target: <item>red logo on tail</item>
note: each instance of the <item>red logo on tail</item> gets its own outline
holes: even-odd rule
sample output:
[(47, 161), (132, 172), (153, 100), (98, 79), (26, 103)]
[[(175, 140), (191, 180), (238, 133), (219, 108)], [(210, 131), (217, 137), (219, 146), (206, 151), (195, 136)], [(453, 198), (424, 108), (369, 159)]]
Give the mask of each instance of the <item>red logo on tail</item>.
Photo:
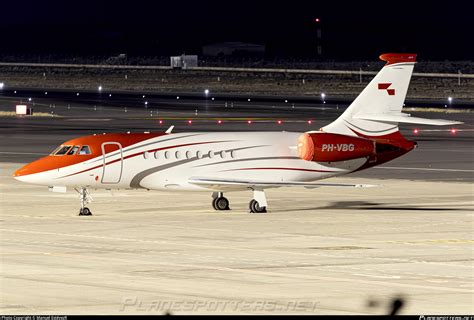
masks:
[(393, 84), (391, 83), (379, 83), (378, 85), (378, 89), (381, 90), (386, 90), (389, 95), (395, 95), (395, 89), (387, 89)]

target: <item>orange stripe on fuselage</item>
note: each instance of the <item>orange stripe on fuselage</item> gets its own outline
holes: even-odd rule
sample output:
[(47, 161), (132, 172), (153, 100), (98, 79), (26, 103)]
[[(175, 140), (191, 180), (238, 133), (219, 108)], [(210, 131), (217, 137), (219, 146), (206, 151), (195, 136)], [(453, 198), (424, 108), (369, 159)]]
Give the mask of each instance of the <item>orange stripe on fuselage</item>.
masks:
[(140, 133), (129, 133), (131, 134), (115, 133), (117, 134), (94, 135), (81, 137), (64, 142), (62, 145), (68, 145), (72, 146), (77, 145), (87, 145), (91, 148), (92, 154), (90, 155), (67, 155), (59, 156), (49, 155), (26, 165), (14, 172), (14, 176), (23, 176), (62, 168), (76, 164), (98, 157), (102, 155), (101, 145), (105, 142), (117, 142), (121, 144), (123, 148), (150, 139), (165, 135), (165, 133), (148, 134)]

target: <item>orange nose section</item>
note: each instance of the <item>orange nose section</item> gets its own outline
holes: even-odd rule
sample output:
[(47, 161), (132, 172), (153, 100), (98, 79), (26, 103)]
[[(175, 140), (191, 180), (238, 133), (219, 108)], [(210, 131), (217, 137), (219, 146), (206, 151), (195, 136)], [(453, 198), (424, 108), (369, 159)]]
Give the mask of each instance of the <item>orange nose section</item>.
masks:
[(31, 168), (29, 168), (29, 164), (26, 165), (20, 168), (13, 173), (13, 177), (18, 177), (30, 174), (32, 173), (31, 170)]

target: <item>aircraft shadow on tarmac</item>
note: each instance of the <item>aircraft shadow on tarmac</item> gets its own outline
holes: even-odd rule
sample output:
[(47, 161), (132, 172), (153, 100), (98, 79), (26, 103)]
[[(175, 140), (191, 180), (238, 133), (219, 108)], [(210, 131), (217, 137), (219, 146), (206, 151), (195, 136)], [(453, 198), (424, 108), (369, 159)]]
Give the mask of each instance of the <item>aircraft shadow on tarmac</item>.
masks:
[(318, 207), (302, 208), (294, 208), (290, 210), (280, 210), (286, 212), (291, 211), (295, 212), (300, 211), (306, 211), (329, 210), (336, 210), (341, 209), (348, 210), (348, 209), (365, 211), (366, 210), (376, 210), (380, 211), (384, 210), (391, 211), (461, 211), (464, 209), (450, 208), (421, 207), (399, 206), (393, 206), (389, 203), (378, 203), (363, 201), (339, 201), (337, 202), (332, 202), (325, 206)]

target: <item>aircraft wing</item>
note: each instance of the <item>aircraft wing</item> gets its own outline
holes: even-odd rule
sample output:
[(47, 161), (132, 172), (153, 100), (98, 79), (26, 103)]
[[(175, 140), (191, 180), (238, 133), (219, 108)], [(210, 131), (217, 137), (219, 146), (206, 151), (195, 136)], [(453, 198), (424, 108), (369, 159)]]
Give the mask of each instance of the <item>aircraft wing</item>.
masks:
[(281, 182), (254, 180), (232, 179), (219, 178), (199, 177), (193, 177), (188, 180), (189, 183), (197, 185), (210, 187), (217, 188), (221, 187), (223, 188), (236, 187), (259, 188), (295, 187), (315, 188), (324, 187), (339, 187), (360, 188), (375, 187), (378, 185), (358, 184), (328, 183), (295, 182), (290, 181)]

